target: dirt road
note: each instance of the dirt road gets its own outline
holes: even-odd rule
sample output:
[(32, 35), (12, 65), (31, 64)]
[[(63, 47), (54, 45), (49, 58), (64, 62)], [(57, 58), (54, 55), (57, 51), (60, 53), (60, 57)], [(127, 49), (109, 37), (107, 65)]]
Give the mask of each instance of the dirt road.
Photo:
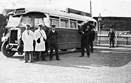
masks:
[[(79, 52), (75, 53), (60, 54), (60, 57), (61, 61), (56, 61), (54, 56), (54, 60), (52, 61), (40, 61), (32, 63), (24, 63), (24, 61), (23, 56), (20, 56), (16, 54), (14, 57), (10, 58), (5, 57), (0, 51), (0, 83), (131, 83), (131, 54), (129, 53), (122, 53), (102, 52), (96, 52), (90, 55), (92, 56), (89, 59), (87, 56), (81, 57), (77, 57), (81, 54)], [(49, 58), (47, 57), (46, 57), (47, 59)]]

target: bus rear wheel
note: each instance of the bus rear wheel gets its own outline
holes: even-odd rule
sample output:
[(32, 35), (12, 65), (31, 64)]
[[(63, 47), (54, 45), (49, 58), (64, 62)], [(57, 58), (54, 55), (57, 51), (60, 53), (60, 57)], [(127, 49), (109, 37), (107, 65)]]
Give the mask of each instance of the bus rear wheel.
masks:
[(15, 52), (8, 49), (7, 50), (8, 41), (7, 40), (3, 42), (1, 48), (2, 53), (7, 57), (12, 57), (15, 53)]

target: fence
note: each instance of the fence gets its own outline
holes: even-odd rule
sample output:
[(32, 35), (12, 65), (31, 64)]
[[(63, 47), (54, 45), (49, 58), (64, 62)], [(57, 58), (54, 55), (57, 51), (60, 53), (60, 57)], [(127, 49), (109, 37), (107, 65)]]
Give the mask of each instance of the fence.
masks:
[[(131, 47), (131, 35), (116, 35), (115, 42), (115, 46), (122, 46)], [(96, 44), (99, 45), (109, 45), (109, 38), (107, 34), (98, 34), (97, 36), (97, 40)]]

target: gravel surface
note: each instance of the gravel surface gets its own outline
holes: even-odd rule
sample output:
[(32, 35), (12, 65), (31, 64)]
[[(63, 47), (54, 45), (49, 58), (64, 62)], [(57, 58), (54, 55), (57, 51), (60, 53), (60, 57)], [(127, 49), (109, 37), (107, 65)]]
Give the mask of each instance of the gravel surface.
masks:
[[(56, 61), (55, 58), (51, 61), (41, 61), (30, 63), (24, 63), (24, 61), (23, 56), (20, 56), (16, 54), (14, 57), (10, 58), (5, 57), (1, 52), (0, 55), (0, 83), (131, 83), (131, 54), (129, 53), (124, 53), (100, 52), (96, 52), (91, 54), (90, 58), (89, 59), (86, 55), (86, 53), (84, 57), (79, 57), (80, 53), (78, 52), (74, 53), (72, 53), (60, 54), (60, 57), (61, 61)], [(49, 57), (45, 57), (48, 59), (49, 59)]]

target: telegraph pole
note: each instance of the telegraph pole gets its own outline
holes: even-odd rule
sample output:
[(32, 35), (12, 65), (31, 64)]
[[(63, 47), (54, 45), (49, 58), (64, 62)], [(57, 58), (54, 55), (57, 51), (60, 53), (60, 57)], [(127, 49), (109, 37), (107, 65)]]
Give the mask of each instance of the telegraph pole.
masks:
[(101, 35), (101, 25), (102, 17), (100, 12), (98, 18), (98, 22), (99, 24), (98, 23), (99, 28), (99, 32)]
[(90, 12), (92, 18), (92, 4), (91, 0), (90, 1)]

